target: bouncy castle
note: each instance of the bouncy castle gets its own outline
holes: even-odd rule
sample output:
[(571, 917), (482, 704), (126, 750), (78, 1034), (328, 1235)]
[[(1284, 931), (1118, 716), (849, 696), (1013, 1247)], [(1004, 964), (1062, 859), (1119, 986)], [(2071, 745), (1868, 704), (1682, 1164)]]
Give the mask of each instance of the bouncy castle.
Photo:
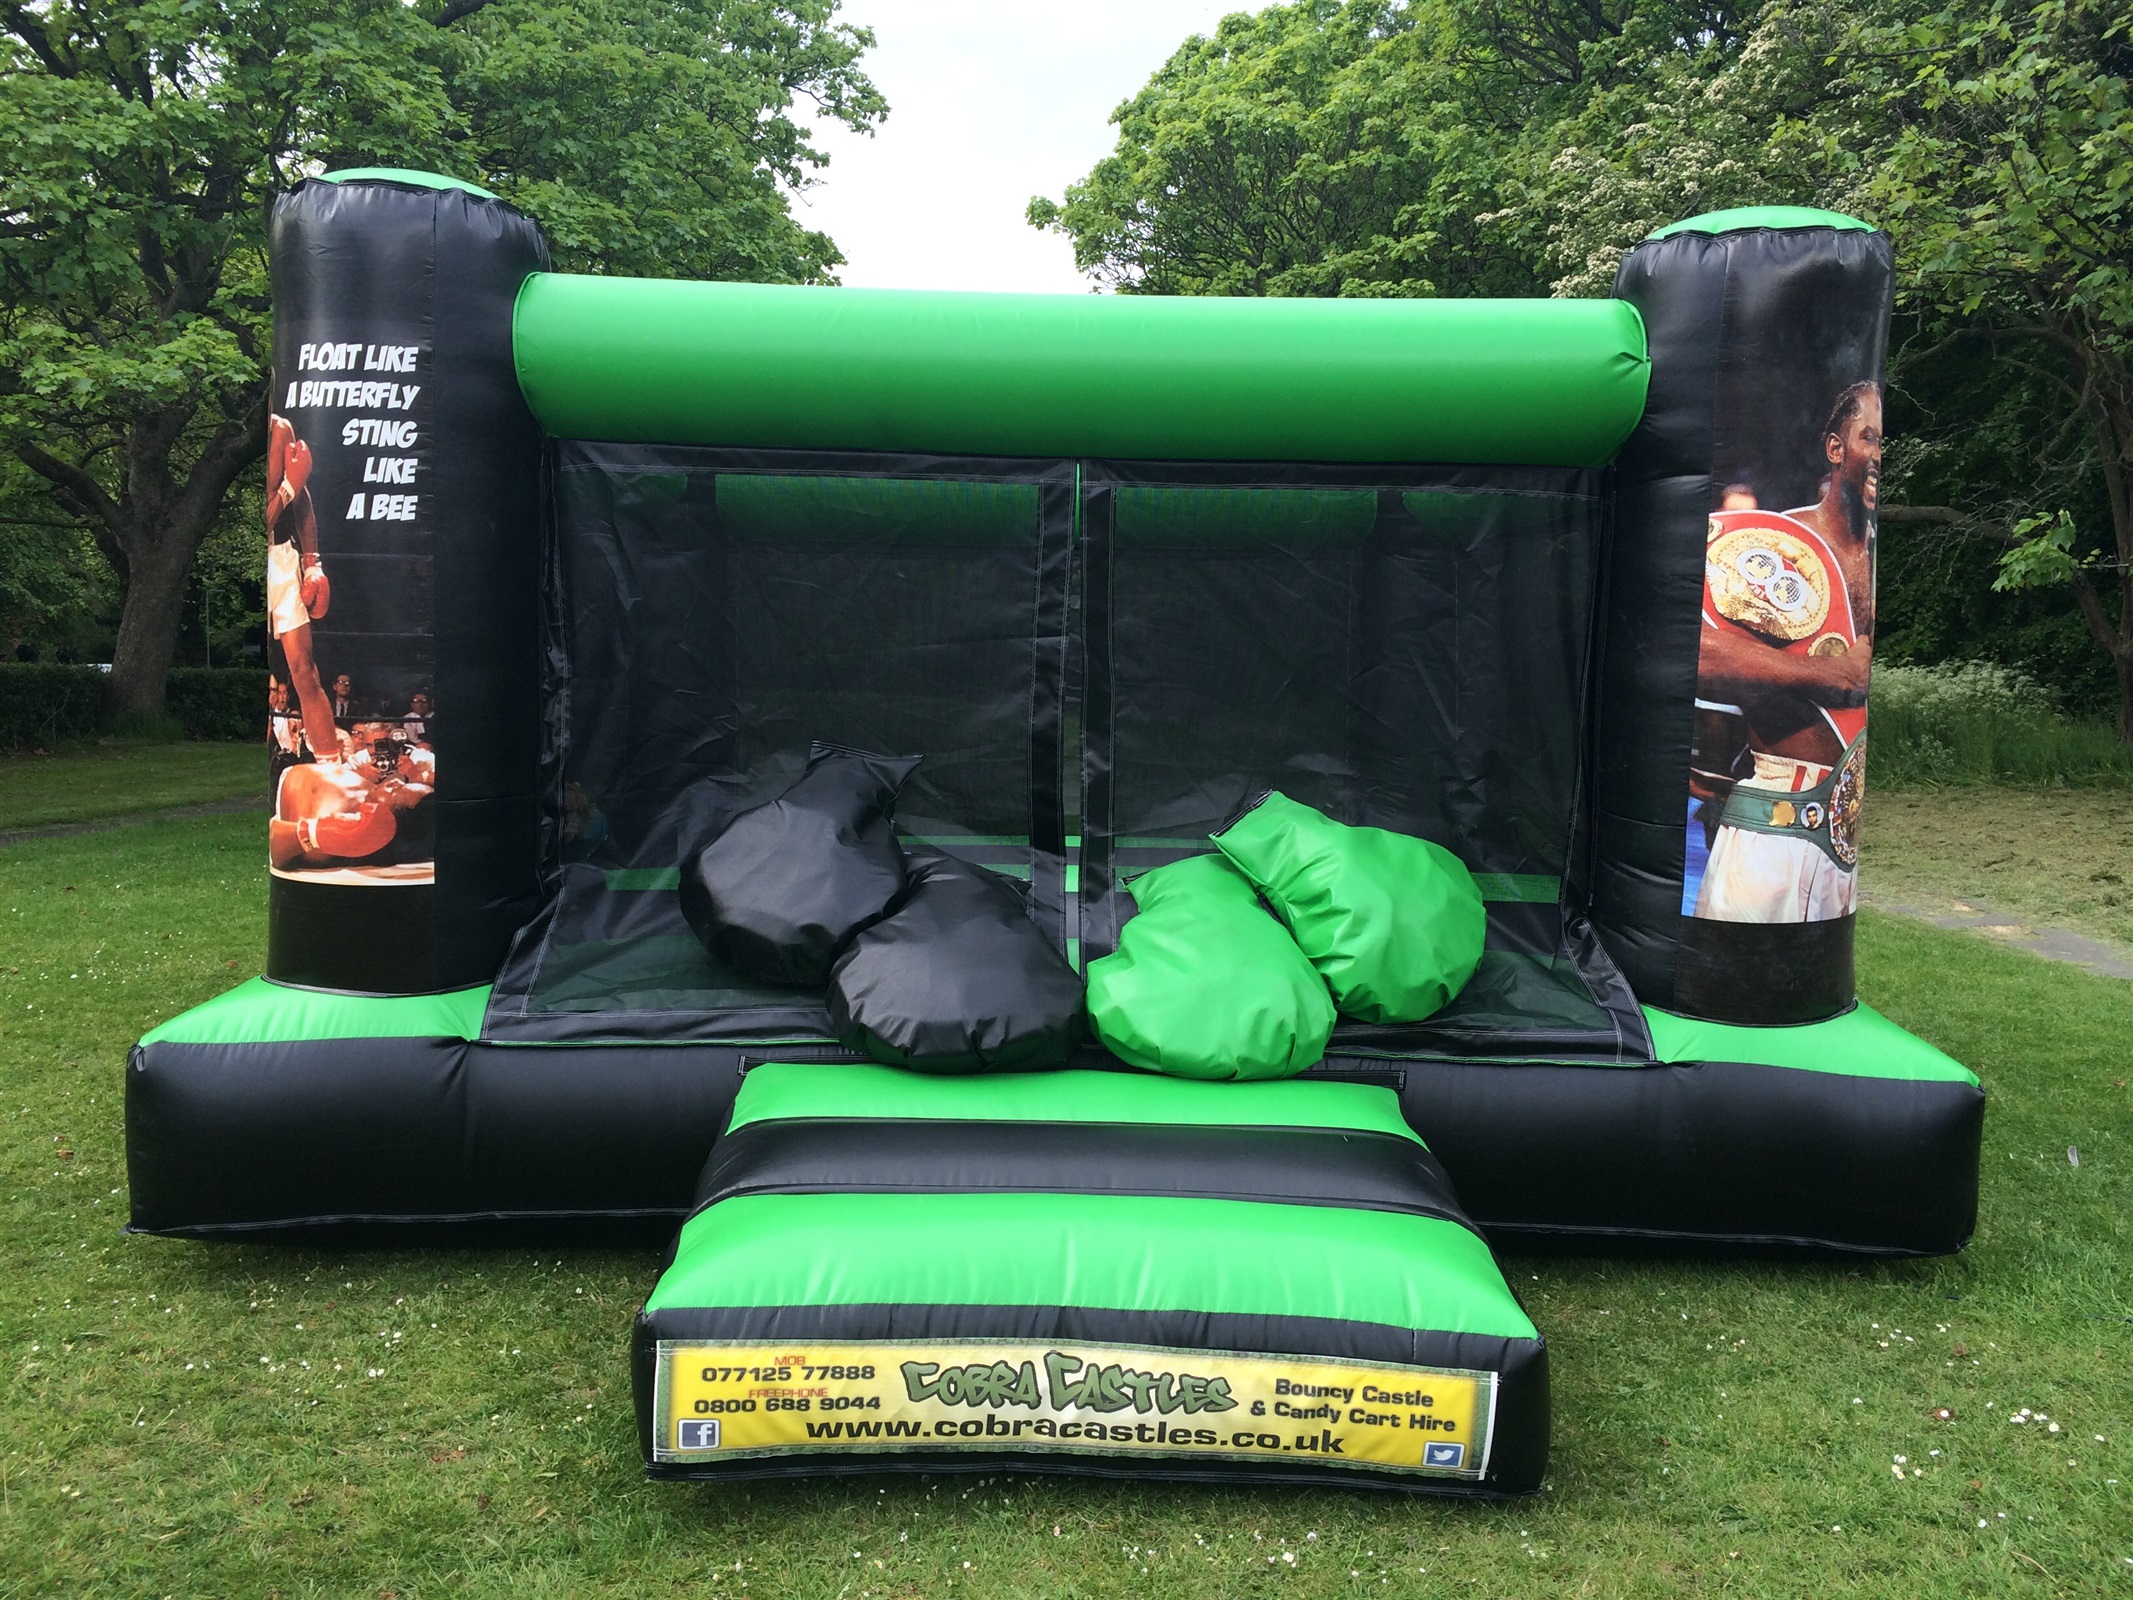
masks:
[(647, 1470), (671, 1478), (1004, 1468), (1518, 1493), (1540, 1485), (1549, 1439), (1547, 1347), (1491, 1256), (1503, 1241), (1916, 1256), (1960, 1250), (1974, 1224), (1983, 1092), (1970, 1072), (1855, 1000), (1852, 951), (1866, 756), (1891, 245), (1870, 225), (1808, 208), (1726, 211), (1665, 227), (1628, 254), (1611, 299), (1382, 301), (975, 295), (559, 275), (532, 219), (462, 181), (380, 168), (303, 181), (274, 210), (267, 973), (149, 1032), (126, 1074), (132, 1228), (209, 1239), (357, 1230), (430, 1240), (658, 1233), (674, 1241), (628, 1349)]

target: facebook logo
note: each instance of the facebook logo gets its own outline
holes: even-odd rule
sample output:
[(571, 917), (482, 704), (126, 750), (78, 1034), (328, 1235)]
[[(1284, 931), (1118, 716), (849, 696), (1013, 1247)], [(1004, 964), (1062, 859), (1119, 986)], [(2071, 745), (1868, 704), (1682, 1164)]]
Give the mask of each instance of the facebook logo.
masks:
[(720, 1442), (720, 1421), (716, 1419), (703, 1420), (681, 1420), (678, 1425), (679, 1433), (678, 1448), (685, 1451), (718, 1449)]
[(1425, 1443), (1423, 1463), (1425, 1467), (1458, 1469), (1463, 1466), (1465, 1443), (1439, 1442)]

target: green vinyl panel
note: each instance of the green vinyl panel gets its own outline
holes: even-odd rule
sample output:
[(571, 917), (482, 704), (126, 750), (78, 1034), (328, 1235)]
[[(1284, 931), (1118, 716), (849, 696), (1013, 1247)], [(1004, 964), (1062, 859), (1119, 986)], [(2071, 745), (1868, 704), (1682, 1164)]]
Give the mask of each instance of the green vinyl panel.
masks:
[(1299, 1079), (1233, 1083), (1081, 1069), (950, 1078), (879, 1065), (768, 1063), (747, 1072), (732, 1112), (731, 1127), (771, 1120), (814, 1118), (1072, 1122), (1333, 1129), (1384, 1133), (1414, 1139), (1392, 1091), (1378, 1086)]
[(1221, 1200), (1043, 1193), (977, 1194), (785, 1194), (734, 1197), (698, 1213), (683, 1227), (674, 1260), (649, 1297), (647, 1312), (679, 1307), (754, 1307), (893, 1304), (1060, 1306), (1316, 1317), (1498, 1337), (1537, 1337), (1479, 1236), (1453, 1222), (1390, 1212)]
[(1950, 1057), (1861, 1002), (1843, 1014), (1821, 1022), (1791, 1026), (1741, 1026), (1705, 1021), (1645, 1007), (1656, 1058), (1663, 1063), (1716, 1062), (1759, 1064), (1848, 1076), (1919, 1081), (1977, 1082), (1976, 1076)]
[(320, 175), (322, 181), (337, 183), (367, 181), (382, 181), (435, 190), (457, 190), (487, 199), (498, 199), (494, 193), (480, 186), (459, 178), (419, 170), (384, 167), (360, 167), (334, 170)]
[(173, 1018), (147, 1033), (140, 1043), (239, 1044), (332, 1039), (391, 1038), (478, 1038), (490, 993), (489, 985), (438, 994), (367, 996), (301, 988), (254, 978)]
[(1812, 207), (1781, 205), (1765, 205), (1724, 209), (1681, 220), (1655, 230), (1647, 238), (1655, 241), (1683, 233), (1719, 234), (1757, 229), (1796, 229), (1820, 227), (1851, 231), (1873, 231), (1870, 224), (1844, 214)]
[(557, 437), (727, 446), (899, 450), (1022, 456), (1372, 462), (1433, 461), (1589, 466), (1607, 462), (1641, 416), (1649, 368), (1643, 326), (1622, 300), (1337, 300), (914, 292), (534, 274), (519, 295), (513, 342), (520, 385), (541, 423)]

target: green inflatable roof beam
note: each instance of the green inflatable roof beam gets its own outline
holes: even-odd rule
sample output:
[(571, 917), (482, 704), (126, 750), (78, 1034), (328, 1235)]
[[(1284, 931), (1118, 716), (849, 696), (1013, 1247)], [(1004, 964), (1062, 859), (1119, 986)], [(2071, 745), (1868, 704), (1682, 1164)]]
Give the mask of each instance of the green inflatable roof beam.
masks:
[(1789, 229), (1828, 228), (1841, 230), (1874, 231), (1873, 225), (1841, 213), (1803, 206), (1765, 205), (1719, 210), (1672, 223), (1649, 234), (1647, 240), (1661, 240), (1687, 231), (1714, 235), (1758, 229)]
[(1350, 462), (1443, 462), (1597, 466), (1608, 461), (1642, 416), (1649, 370), (1641, 318), (1622, 300), (1338, 300), (914, 292), (534, 274), (520, 291), (514, 353), (522, 391), (542, 424), (556, 437), (741, 447), (890, 450), (1043, 457)]
[(500, 198), (491, 191), (470, 182), (454, 177), (417, 170), (385, 167), (363, 167), (337, 170), (320, 174), (321, 181), (334, 182), (377, 181), (392, 182), (420, 188), (458, 190), (486, 199), (494, 200)]

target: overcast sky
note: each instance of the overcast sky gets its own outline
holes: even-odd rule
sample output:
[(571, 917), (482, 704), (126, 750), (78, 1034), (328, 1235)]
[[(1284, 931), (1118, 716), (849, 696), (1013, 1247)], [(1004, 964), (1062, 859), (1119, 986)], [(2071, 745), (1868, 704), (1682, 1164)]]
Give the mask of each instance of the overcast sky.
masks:
[(846, 0), (841, 16), (874, 29), (878, 42), (861, 63), (889, 100), (890, 116), (870, 139), (823, 123), (817, 142), (832, 158), (818, 185), (801, 194), (794, 210), (808, 224), (828, 232), (849, 260), (838, 276), (850, 286), (1075, 292), (1090, 286), (1075, 270), (1068, 240), (1030, 228), (1022, 217), (1029, 198), (1040, 193), (1055, 198), (1114, 146), (1115, 131), (1106, 120), (1190, 34), (1212, 32), (1222, 15), (1247, 6), (1232, 0)]

